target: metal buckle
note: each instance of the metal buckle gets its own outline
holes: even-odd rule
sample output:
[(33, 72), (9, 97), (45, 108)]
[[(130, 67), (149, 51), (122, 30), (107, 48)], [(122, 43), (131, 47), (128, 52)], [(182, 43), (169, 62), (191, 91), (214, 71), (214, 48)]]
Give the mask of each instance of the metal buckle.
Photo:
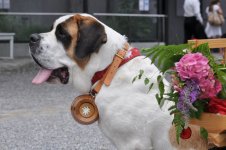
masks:
[(94, 90), (92, 90), (88, 93), (93, 97), (94, 100), (95, 98), (97, 94), (98, 93)]
[(122, 56), (117, 53), (118, 54), (114, 54), (117, 56), (122, 59), (124, 59), (123, 56)]

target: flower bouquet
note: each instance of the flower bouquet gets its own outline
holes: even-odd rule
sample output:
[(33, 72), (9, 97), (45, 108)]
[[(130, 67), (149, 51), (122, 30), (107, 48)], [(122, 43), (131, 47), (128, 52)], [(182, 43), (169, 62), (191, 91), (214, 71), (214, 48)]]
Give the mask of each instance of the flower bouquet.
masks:
[[(164, 75), (158, 77), (159, 88), (160, 94), (155, 94), (159, 104), (162, 105), (165, 100), (173, 101), (174, 105), (168, 109), (174, 117), (173, 122), (176, 128), (177, 142), (181, 138), (189, 138), (190, 131), (189, 128), (189, 124), (199, 125), (201, 136), (212, 141), (216, 146), (226, 146), (226, 134), (220, 134), (226, 130), (226, 66), (212, 56), (207, 43), (205, 43), (193, 49), (191, 44), (174, 45), (164, 46), (159, 46), (149, 49), (143, 49), (144, 54), (148, 57), (150, 57), (163, 74)], [(161, 80), (165, 76), (169, 76), (171, 81), (171, 90), (166, 92)]]

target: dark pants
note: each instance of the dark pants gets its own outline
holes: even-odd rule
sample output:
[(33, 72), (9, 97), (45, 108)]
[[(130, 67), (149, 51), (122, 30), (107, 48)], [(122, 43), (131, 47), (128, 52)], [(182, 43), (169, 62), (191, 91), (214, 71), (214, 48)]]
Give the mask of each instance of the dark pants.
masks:
[(203, 25), (195, 18), (197, 17), (185, 17), (184, 24), (184, 31), (185, 33), (184, 42), (187, 43), (187, 40), (194, 39), (192, 38), (197, 39), (206, 39), (207, 37), (205, 33)]

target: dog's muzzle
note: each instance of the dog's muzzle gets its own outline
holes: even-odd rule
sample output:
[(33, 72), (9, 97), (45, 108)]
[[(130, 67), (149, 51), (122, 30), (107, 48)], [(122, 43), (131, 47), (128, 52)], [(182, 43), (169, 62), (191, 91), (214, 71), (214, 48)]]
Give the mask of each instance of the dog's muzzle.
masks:
[(39, 34), (35, 33), (36, 34), (31, 34), (30, 37), (29, 45), (30, 47), (31, 54), (35, 54), (36, 53), (38, 48), (40, 44), (41, 36)]

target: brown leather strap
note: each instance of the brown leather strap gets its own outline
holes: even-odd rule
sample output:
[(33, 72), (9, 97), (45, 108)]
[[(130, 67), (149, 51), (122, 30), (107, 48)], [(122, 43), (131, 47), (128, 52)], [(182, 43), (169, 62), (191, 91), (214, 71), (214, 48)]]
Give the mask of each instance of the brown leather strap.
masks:
[(94, 89), (93, 89), (95, 93), (98, 93), (100, 90), (103, 84), (106, 84), (104, 85), (109, 86), (114, 76), (115, 75), (120, 64), (125, 57), (126, 54), (129, 47), (129, 45), (127, 42), (124, 46), (124, 48), (119, 50), (115, 56), (113, 60), (113, 61), (105, 74), (101, 80), (95, 85)]

